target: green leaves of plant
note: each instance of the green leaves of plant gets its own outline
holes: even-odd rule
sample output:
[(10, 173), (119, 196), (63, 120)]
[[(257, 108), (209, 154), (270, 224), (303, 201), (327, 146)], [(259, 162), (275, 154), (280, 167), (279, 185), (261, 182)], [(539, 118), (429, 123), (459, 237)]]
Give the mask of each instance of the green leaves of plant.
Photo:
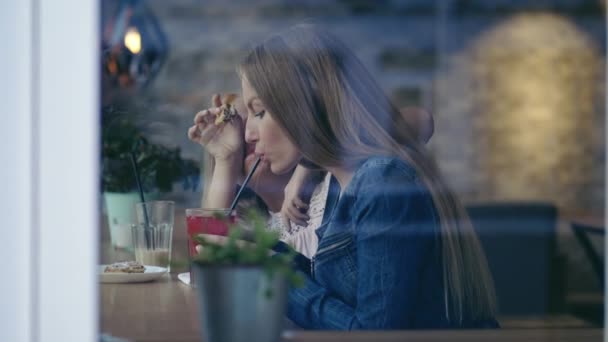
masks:
[(104, 109), (102, 119), (102, 183), (103, 191), (114, 192), (129, 192), (137, 189), (134, 173), (130, 159), (131, 150), (135, 153), (140, 173), (140, 178), (145, 191), (152, 192), (156, 191), (165, 192), (171, 191), (175, 182), (181, 181), (185, 190), (190, 189), (194, 191), (198, 187), (199, 169), (198, 165), (194, 160), (182, 159), (180, 148), (170, 148), (162, 145), (149, 142), (144, 136), (140, 128), (136, 126), (129, 112), (122, 112), (112, 109)]
[[(211, 265), (212, 264), (240, 266), (250, 265), (251, 266), (262, 266), (270, 281), (275, 273), (285, 275), (290, 283), (294, 286), (299, 286), (303, 283), (303, 279), (292, 267), (292, 263), (296, 253), (291, 247), (287, 253), (279, 253), (273, 254), (272, 247), (279, 242), (279, 232), (267, 230), (267, 221), (255, 210), (251, 210), (245, 216), (243, 220), (253, 231), (252, 238), (250, 243), (242, 243), (243, 230), (244, 228), (237, 225), (232, 225), (230, 229), (225, 243), (221, 244), (210, 241), (199, 235), (192, 237), (196, 242), (202, 246), (202, 251), (195, 257), (193, 261), (198, 263)], [(225, 217), (218, 216), (217, 219), (225, 219)]]

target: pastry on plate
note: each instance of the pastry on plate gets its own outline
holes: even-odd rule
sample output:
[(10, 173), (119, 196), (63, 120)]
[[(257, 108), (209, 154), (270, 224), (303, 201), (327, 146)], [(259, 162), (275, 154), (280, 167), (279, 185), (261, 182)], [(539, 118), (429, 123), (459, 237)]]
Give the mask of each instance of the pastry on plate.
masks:
[(136, 261), (125, 261), (123, 262), (117, 262), (112, 264), (105, 267), (104, 272), (105, 273), (145, 273), (145, 267), (140, 263)]

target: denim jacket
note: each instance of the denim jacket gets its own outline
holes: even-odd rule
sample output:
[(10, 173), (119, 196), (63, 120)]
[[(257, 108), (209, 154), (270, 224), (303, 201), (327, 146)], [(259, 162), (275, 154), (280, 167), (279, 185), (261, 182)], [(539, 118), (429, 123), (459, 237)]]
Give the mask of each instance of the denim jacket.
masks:
[(429, 192), (418, 179), (413, 168), (400, 159), (388, 157), (373, 157), (364, 162), (356, 171), (350, 183), (338, 199), (337, 183), (332, 182), (322, 225), (318, 228), (319, 244), (316, 255), (309, 261), (300, 255), (298, 264), (305, 279), (304, 287), (290, 289), (287, 316), (302, 328), (340, 330), (363, 329), (406, 329), (474, 327), (495, 327), (495, 321), (485, 322), (465, 321), (458, 325), (451, 324), (446, 318), (446, 306), (442, 274), (438, 216)]

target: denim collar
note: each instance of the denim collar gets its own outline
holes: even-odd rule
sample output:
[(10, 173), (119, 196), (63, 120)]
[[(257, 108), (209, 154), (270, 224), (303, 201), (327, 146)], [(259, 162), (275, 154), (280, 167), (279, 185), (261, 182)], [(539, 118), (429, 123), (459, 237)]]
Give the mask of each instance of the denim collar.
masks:
[[(342, 196), (349, 195), (353, 195), (356, 190), (357, 184), (361, 182), (361, 177), (366, 173), (367, 169), (390, 164), (408, 173), (414, 180), (416, 176), (414, 169), (406, 163), (395, 157), (391, 156), (374, 156), (368, 158), (358, 167), (349, 183), (342, 193)], [(326, 203), (326, 205), (321, 225), (315, 231), (319, 240), (323, 236), (329, 223), (334, 215), (334, 211), (340, 197), (341, 188), (336, 178), (332, 174), (330, 181)]]
[(332, 175), (330, 179), (327, 198), (324, 212), (322, 220), (322, 224), (317, 228), (315, 232), (318, 238), (321, 239), (333, 214), (335, 208), (340, 196), (340, 191), (341, 189), (338, 182), (336, 178)]

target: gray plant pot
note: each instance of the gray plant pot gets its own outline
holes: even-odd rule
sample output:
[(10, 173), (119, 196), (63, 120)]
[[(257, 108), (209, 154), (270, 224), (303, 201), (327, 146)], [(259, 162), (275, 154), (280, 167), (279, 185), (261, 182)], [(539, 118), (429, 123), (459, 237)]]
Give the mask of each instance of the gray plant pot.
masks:
[[(199, 319), (203, 341), (210, 342), (272, 342), (279, 341), (283, 325), (287, 302), (288, 283), (285, 277), (279, 274), (275, 274), (269, 284), (268, 278), (261, 267), (249, 266), (224, 266), (202, 265), (194, 262), (192, 265), (199, 305)], [(272, 291), (270, 298), (265, 294), (268, 289)]]

